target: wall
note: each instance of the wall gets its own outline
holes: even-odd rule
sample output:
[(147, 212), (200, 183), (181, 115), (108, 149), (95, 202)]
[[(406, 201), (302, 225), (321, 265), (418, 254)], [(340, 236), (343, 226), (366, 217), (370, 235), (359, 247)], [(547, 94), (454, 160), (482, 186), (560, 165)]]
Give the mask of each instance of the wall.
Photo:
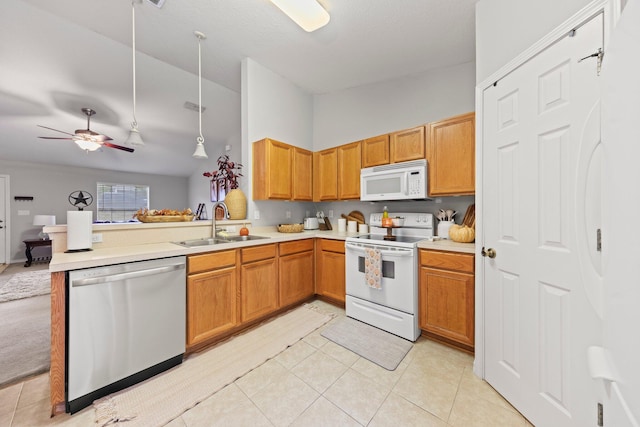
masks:
[[(250, 167), (252, 159), (252, 143), (266, 137), (271, 138), (306, 149), (312, 150), (313, 110), (313, 96), (248, 57), (242, 61), (242, 98), (241, 102), (242, 142), (242, 162), (246, 167), (241, 186), (247, 196), (248, 202), (248, 216), (254, 225), (272, 225), (280, 223), (301, 222), (307, 211), (309, 203), (295, 203), (264, 201), (252, 201), (251, 192), (252, 172)], [(260, 214), (260, 219), (255, 219), (254, 213), (256, 209)], [(286, 211), (290, 212), (291, 218), (287, 218)]]
[[(245, 165), (250, 164), (250, 143), (266, 136), (315, 151), (373, 136), (412, 127), (474, 110), (475, 66), (473, 62), (431, 71), (377, 84), (362, 86), (338, 92), (312, 96), (250, 59), (243, 61), (242, 119), (243, 127), (243, 160)], [(333, 210), (335, 224), (342, 213), (359, 210), (368, 217), (370, 213), (382, 210), (383, 204), (362, 202), (304, 203), (269, 201), (249, 202), (249, 217), (253, 225), (273, 225), (286, 222), (301, 222), (304, 217), (321, 210), (327, 215)], [(388, 203), (390, 210), (414, 212), (418, 211), (435, 213), (441, 208), (451, 208), (459, 211), (461, 220), (468, 205), (474, 201), (473, 197), (442, 198), (441, 204), (434, 201)], [(256, 209), (260, 212), (260, 220), (255, 220), (253, 214)], [(287, 218), (287, 212), (291, 213), (291, 218)]]
[[(116, 172), (102, 170), (6, 161), (0, 160), (0, 173), (9, 175), (11, 182), (9, 211), (11, 216), (10, 251), (8, 258), (13, 262), (20, 262), (26, 259), (22, 240), (37, 237), (41, 228), (32, 226), (33, 214), (52, 214), (56, 216), (57, 224), (66, 224), (66, 211), (75, 209), (68, 202), (68, 195), (75, 190), (85, 190), (96, 196), (97, 181), (103, 182), (150, 185), (150, 208), (163, 208), (188, 207), (188, 179), (179, 177)], [(33, 196), (34, 200), (30, 202), (14, 201), (14, 196)], [(93, 210), (95, 219), (96, 200), (86, 210)], [(28, 215), (18, 215), (18, 210), (29, 211)], [(38, 255), (34, 248), (34, 257)]]
[(474, 111), (475, 65), (472, 61), (461, 65), (433, 70), (423, 73), (377, 84), (361, 86), (339, 92), (314, 96), (314, 120), (313, 149), (316, 151), (374, 136), (413, 127), (455, 115)]
[[(222, 155), (227, 154), (234, 161), (242, 163), (242, 148), (240, 134), (239, 134), (227, 140), (225, 144), (221, 145), (207, 144), (207, 151), (208, 159), (201, 161), (201, 167), (193, 171), (188, 180), (188, 198), (189, 202), (188, 206), (195, 212), (195, 208), (201, 203), (205, 203), (206, 208), (207, 218), (211, 218), (212, 206), (210, 187), (210, 180), (202, 175), (204, 172), (218, 170), (217, 159)], [(244, 175), (240, 180), (240, 184), (246, 184), (247, 180), (244, 167), (240, 172)], [(230, 149), (226, 150), (227, 145)]]
[(480, 0), (476, 5), (476, 82), (481, 82), (540, 39), (590, 2), (590, 0), (539, 0), (535, 1), (519, 0)]

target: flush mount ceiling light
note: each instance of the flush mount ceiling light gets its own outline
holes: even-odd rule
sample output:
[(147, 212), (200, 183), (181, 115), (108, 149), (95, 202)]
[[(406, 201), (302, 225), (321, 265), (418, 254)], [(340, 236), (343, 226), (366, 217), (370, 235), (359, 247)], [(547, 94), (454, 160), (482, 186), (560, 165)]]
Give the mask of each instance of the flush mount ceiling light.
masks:
[(308, 32), (314, 31), (326, 25), (330, 21), (330, 16), (326, 10), (315, 0), (270, 0), (275, 5), (298, 25)]
[(198, 40), (198, 59), (199, 81), (199, 101), (198, 105), (199, 115), (199, 135), (196, 139), (197, 143), (196, 149), (193, 155), (194, 158), (203, 159), (207, 159), (208, 157), (205, 150), (203, 143), (204, 143), (204, 138), (202, 134), (202, 105), (201, 72), (201, 40), (206, 39), (206, 36), (202, 32), (196, 31), (194, 33)]
[(136, 53), (135, 34), (135, 10), (134, 3), (132, 0), (132, 46), (133, 90), (133, 122), (131, 123), (131, 127), (129, 136), (125, 142), (125, 144), (129, 145), (138, 146), (143, 146), (144, 144), (137, 127), (136, 112), (136, 62), (135, 57)]

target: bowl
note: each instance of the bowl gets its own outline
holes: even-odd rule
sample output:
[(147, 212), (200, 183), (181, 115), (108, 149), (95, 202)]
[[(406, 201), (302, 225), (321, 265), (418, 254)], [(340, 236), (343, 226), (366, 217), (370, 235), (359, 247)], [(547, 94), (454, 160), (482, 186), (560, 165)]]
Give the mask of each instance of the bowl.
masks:
[(401, 227), (404, 225), (405, 219), (404, 217), (396, 217), (392, 218), (392, 225), (395, 227)]

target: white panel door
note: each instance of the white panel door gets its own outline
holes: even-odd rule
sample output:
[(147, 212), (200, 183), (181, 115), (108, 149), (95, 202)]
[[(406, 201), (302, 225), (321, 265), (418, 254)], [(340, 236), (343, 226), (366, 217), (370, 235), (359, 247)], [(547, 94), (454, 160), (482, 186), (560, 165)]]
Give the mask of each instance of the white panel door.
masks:
[(8, 201), (8, 188), (9, 176), (0, 176), (0, 264), (9, 264), (8, 243), (9, 236), (7, 227), (9, 210)]
[(597, 308), (602, 306), (600, 294), (589, 295), (586, 283), (599, 283), (599, 252), (591, 252), (589, 246), (595, 247), (600, 215), (599, 143), (600, 139), (599, 88), (596, 57), (578, 63), (581, 58), (598, 51), (602, 46), (603, 21), (601, 14), (579, 28), (574, 35), (565, 37), (486, 90), (483, 99), (483, 141), (484, 247), (495, 250), (495, 258), (484, 257), (485, 317), (485, 378), (536, 426), (595, 426), (597, 400), (595, 387), (588, 373), (586, 355), (588, 346), (601, 341), (601, 324)]
[[(613, 365), (611, 382), (604, 382), (608, 391), (603, 402), (605, 426), (640, 426), (640, 340), (636, 331), (640, 321), (640, 251), (636, 243), (640, 240), (640, 228), (636, 227), (633, 219), (640, 208), (637, 186), (640, 181), (640, 169), (638, 162), (640, 155), (640, 103), (637, 98), (640, 93), (640, 59), (638, 55), (640, 43), (640, 2), (629, 0), (612, 35), (603, 64), (603, 138), (605, 181), (604, 210), (603, 248), (606, 258), (604, 265), (605, 299), (604, 335), (603, 346), (609, 354), (608, 362)], [(620, 209), (629, 214), (620, 217)]]

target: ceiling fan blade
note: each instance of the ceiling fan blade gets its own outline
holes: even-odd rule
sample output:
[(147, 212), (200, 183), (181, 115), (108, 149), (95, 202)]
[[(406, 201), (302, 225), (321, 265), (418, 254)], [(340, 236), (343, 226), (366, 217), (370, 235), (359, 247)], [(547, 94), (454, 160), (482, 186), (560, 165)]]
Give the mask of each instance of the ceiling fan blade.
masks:
[(113, 139), (107, 136), (88, 129), (77, 129), (75, 132), (75, 136), (80, 136), (84, 139), (100, 142), (109, 141)]
[(57, 137), (45, 137), (41, 136), (37, 138), (45, 139), (60, 140), (73, 140), (73, 138)]
[(105, 146), (118, 149), (129, 152), (134, 152), (134, 149), (132, 148), (126, 147), (111, 143), (107, 142), (103, 142), (102, 145)]
[(114, 140), (110, 137), (105, 135), (99, 134), (98, 134), (91, 138), (99, 142), (104, 142)]
[(66, 134), (72, 136), (73, 136), (73, 134), (63, 131), (62, 131), (52, 128), (40, 125), (37, 125), (37, 126), (54, 131)]

